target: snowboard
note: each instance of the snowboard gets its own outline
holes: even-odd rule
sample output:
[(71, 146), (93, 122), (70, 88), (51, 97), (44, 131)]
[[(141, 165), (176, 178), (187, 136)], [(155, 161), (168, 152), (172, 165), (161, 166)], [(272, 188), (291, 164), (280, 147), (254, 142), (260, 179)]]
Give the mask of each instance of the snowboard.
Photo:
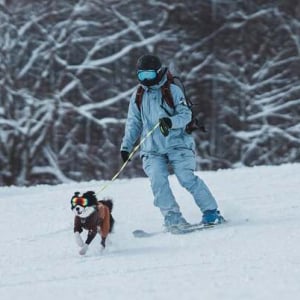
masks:
[(214, 228), (226, 223), (228, 221), (224, 221), (221, 223), (213, 224), (209, 225), (197, 224), (192, 224), (183, 228), (179, 229), (178, 228), (174, 228), (171, 230), (152, 231), (147, 231), (140, 229), (134, 230), (132, 233), (134, 237), (139, 238), (146, 238), (162, 234), (169, 233), (177, 235), (182, 235), (192, 233), (194, 232), (206, 230)]

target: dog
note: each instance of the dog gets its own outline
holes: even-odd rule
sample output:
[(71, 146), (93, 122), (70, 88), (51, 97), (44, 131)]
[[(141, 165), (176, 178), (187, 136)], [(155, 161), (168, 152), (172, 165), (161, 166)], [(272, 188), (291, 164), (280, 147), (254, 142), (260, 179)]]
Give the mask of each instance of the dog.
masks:
[[(81, 195), (76, 191), (71, 199), (71, 210), (75, 213), (74, 224), (74, 232), (76, 244), (80, 247), (79, 255), (85, 255), (91, 242), (92, 242), (98, 232), (101, 237), (101, 246), (103, 250), (106, 246), (106, 239), (109, 233), (111, 233), (115, 222), (112, 216), (113, 203), (111, 199), (105, 200), (98, 200), (94, 191), (89, 191)], [(82, 230), (88, 230), (86, 241), (84, 242), (81, 236)]]

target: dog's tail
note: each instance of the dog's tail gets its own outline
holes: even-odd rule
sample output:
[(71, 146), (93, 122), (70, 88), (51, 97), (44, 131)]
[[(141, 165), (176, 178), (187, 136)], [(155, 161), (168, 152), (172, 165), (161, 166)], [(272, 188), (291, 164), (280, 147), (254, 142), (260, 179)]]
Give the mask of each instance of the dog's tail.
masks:
[(112, 215), (113, 203), (114, 202), (110, 199), (106, 199), (108, 200), (103, 200), (97, 201), (108, 207), (109, 208), (110, 216), (110, 228), (109, 232), (111, 233), (113, 229), (115, 221)]
[(113, 207), (113, 201), (110, 199), (106, 199), (108, 200), (103, 200), (97, 201), (108, 207), (111, 214)]

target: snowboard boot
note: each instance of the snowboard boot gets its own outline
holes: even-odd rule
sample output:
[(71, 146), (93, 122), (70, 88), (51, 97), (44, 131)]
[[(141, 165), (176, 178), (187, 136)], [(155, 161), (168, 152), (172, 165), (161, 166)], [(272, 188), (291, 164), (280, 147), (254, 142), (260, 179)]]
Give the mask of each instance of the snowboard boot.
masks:
[(186, 228), (191, 225), (185, 220), (185, 219), (180, 212), (173, 212), (171, 211), (165, 216), (164, 221), (164, 225), (166, 229), (166, 231), (173, 232), (175, 232), (174, 233), (179, 231), (182, 229)]
[(217, 209), (213, 209), (215, 210), (208, 210), (204, 211), (202, 218), (201, 224), (202, 224), (205, 226), (213, 225), (218, 224), (225, 222), (225, 220), (224, 218)]

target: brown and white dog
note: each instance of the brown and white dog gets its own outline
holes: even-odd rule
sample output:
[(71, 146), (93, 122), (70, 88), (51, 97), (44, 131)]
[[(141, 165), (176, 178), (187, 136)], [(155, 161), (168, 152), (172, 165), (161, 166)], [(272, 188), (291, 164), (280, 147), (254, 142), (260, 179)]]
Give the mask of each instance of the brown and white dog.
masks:
[[(102, 200), (98, 201), (95, 192), (89, 191), (81, 195), (77, 191), (71, 199), (71, 208), (75, 215), (74, 222), (74, 228), (75, 240), (77, 244), (80, 248), (79, 254), (82, 255), (86, 254), (87, 251), (90, 244), (95, 237), (98, 231), (101, 237), (101, 245), (104, 249), (106, 245), (106, 239), (109, 233), (111, 233), (114, 225), (114, 220), (111, 213), (113, 206), (112, 200)], [(88, 231), (86, 241), (84, 242), (81, 235), (84, 229)]]

